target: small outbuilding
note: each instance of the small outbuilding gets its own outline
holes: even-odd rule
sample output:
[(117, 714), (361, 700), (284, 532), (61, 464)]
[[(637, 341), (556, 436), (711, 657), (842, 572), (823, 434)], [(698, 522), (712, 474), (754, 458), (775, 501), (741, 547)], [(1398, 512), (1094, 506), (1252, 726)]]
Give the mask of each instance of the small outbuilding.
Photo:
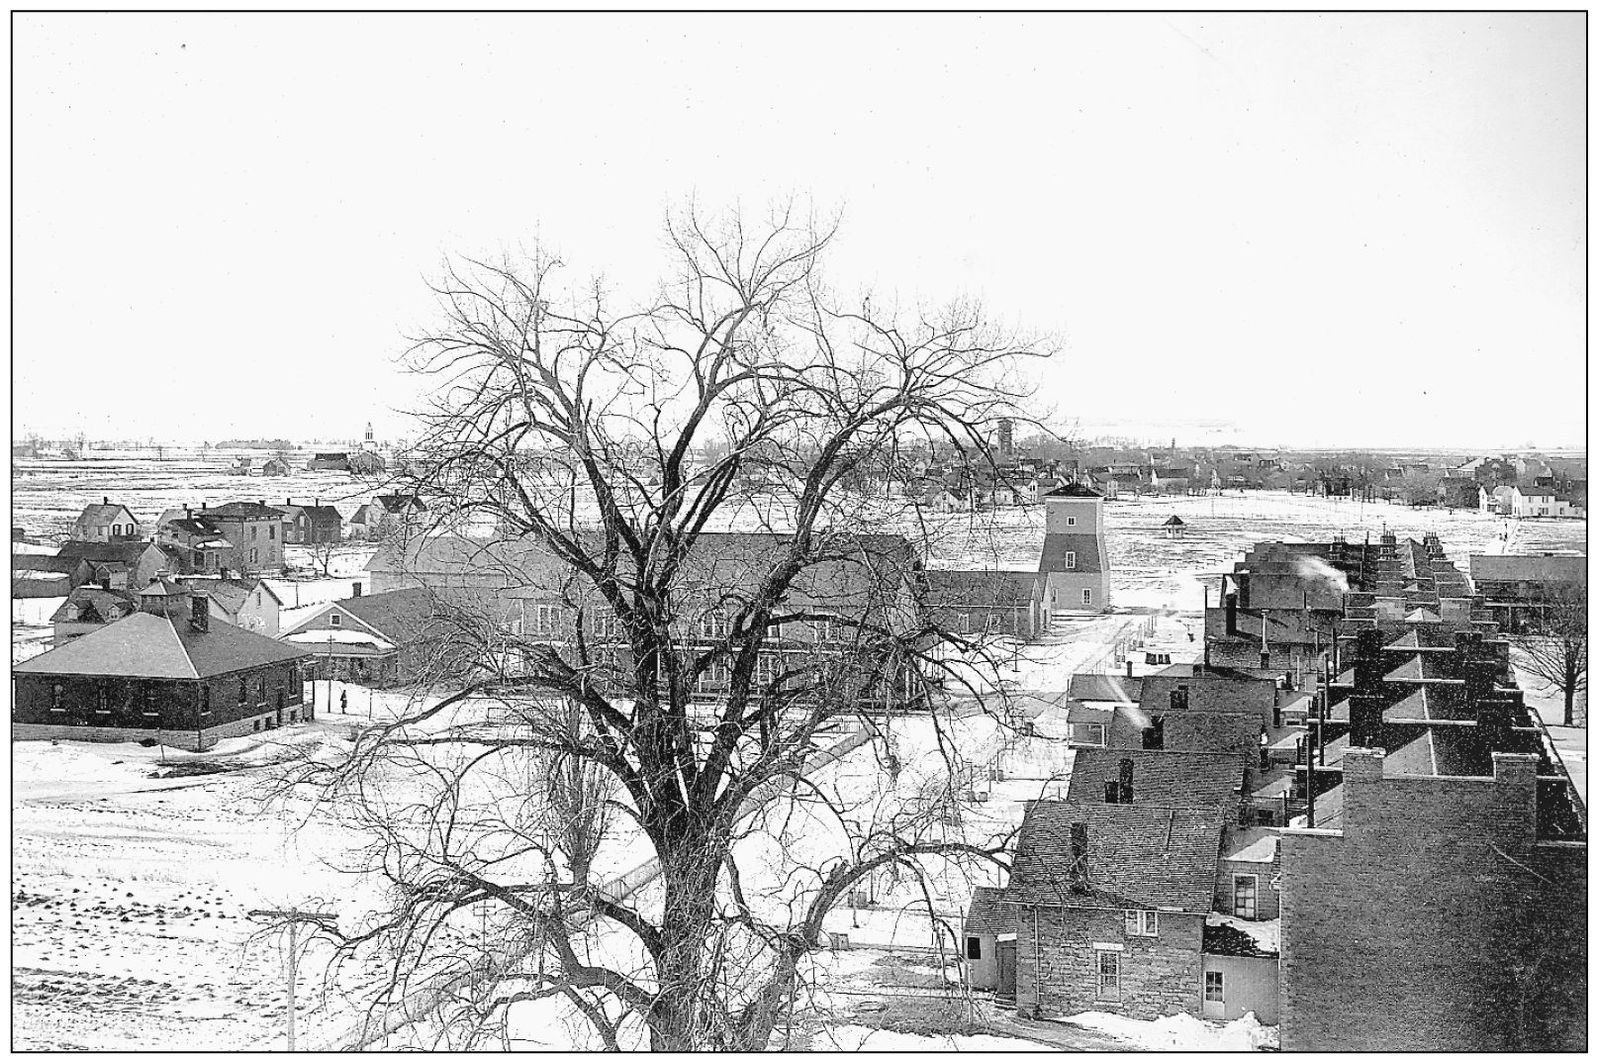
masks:
[(1185, 522), (1178, 515), (1172, 515), (1163, 524), (1164, 531), (1167, 538), (1179, 538), (1184, 536)]

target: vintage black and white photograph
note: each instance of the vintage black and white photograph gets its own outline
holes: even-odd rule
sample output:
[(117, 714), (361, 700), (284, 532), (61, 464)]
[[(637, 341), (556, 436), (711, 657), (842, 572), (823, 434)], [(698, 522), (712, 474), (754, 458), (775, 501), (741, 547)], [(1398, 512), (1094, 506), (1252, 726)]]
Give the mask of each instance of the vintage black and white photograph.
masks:
[(1588, 19), (1586, 12), (11, 12), (11, 1048), (15, 1051), (1583, 1051), (1587, 1050)]

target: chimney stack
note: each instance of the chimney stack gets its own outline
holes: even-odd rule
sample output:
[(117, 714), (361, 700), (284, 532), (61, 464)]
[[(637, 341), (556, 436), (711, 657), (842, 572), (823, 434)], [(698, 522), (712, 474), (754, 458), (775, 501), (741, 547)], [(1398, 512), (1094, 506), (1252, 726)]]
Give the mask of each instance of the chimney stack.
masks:
[(194, 592), (190, 598), (191, 612), (190, 621), (192, 629), (199, 633), (207, 633), (209, 629), (209, 595), (204, 592)]
[(1236, 635), (1237, 625), (1237, 595), (1234, 591), (1225, 595), (1225, 631), (1228, 636)]
[(357, 581), (352, 584), (353, 591), (352, 598), (358, 598), (362, 597), (363, 591), (363, 584)]
[(109, 505), (109, 501), (108, 497), (102, 497), (102, 504), (107, 506)]
[(1119, 782), (1120, 802), (1129, 804), (1133, 802), (1133, 786), (1134, 764), (1130, 758), (1123, 758), (1119, 765)]

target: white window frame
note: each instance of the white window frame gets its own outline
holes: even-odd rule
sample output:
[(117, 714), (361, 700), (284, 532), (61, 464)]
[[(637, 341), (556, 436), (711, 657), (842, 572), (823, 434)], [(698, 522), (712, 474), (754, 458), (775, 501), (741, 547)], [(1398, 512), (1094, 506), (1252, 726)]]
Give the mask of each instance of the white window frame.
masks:
[[(1232, 905), (1233, 915), (1243, 920), (1258, 920), (1259, 887), (1257, 874), (1233, 874)], [(1239, 881), (1248, 880), (1252, 886), (1251, 901), (1253, 906), (1247, 914), (1241, 913), (1237, 898)]]
[(1083, 588), (1082, 593), (1082, 604), (1090, 607), (1093, 603), (1093, 595), (1092, 588)]
[(1159, 933), (1158, 926), (1158, 912), (1153, 910), (1128, 909), (1124, 911), (1125, 933), (1129, 936), (1138, 936), (1157, 937)]
[[(1105, 950), (1094, 950), (1094, 971), (1095, 1000), (1109, 1002), (1120, 1003), (1122, 999), (1121, 970), (1121, 951)], [(1113, 964), (1113, 995), (1106, 994), (1105, 982), (1105, 964)]]
[(1066, 516), (1066, 527), (1074, 527), (1077, 523), (1077, 519), (1073, 516)]
[(1076, 552), (1068, 550), (1065, 554), (1065, 570), (1072, 571), (1077, 568)]
[(782, 673), (780, 665), (781, 658), (779, 654), (767, 653), (761, 653), (756, 660), (755, 682), (762, 686), (773, 684)]
[[(1204, 969), (1203, 978), (1203, 1001), (1210, 1002), (1225, 1003), (1225, 986), (1223, 970)], [(1218, 988), (1219, 997), (1211, 997), (1211, 985)]]
[(342, 626), (342, 615), (338, 613), (331, 613), (329, 616), (329, 623), (330, 627), (338, 628)]
[(535, 633), (553, 633), (557, 628), (557, 606), (550, 604), (537, 604), (535, 608)]

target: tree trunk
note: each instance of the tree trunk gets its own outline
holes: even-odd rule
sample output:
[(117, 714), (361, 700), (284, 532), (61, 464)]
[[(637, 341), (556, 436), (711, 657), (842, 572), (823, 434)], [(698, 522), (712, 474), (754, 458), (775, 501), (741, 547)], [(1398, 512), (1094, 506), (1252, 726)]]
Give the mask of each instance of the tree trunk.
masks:
[(1568, 660), (1565, 665), (1566, 669), (1563, 688), (1564, 696), (1564, 726), (1571, 727), (1575, 726), (1574, 703), (1576, 692), (1576, 678), (1578, 673), (1573, 660)]
[(665, 905), (660, 927), (665, 949), (656, 966), (658, 996), (650, 1034), (655, 1051), (688, 1051), (723, 1048), (724, 1019), (711, 1000), (721, 989), (705, 976), (714, 967), (706, 963), (715, 909), (715, 882), (720, 869), (713, 837), (683, 837), (664, 867)]

